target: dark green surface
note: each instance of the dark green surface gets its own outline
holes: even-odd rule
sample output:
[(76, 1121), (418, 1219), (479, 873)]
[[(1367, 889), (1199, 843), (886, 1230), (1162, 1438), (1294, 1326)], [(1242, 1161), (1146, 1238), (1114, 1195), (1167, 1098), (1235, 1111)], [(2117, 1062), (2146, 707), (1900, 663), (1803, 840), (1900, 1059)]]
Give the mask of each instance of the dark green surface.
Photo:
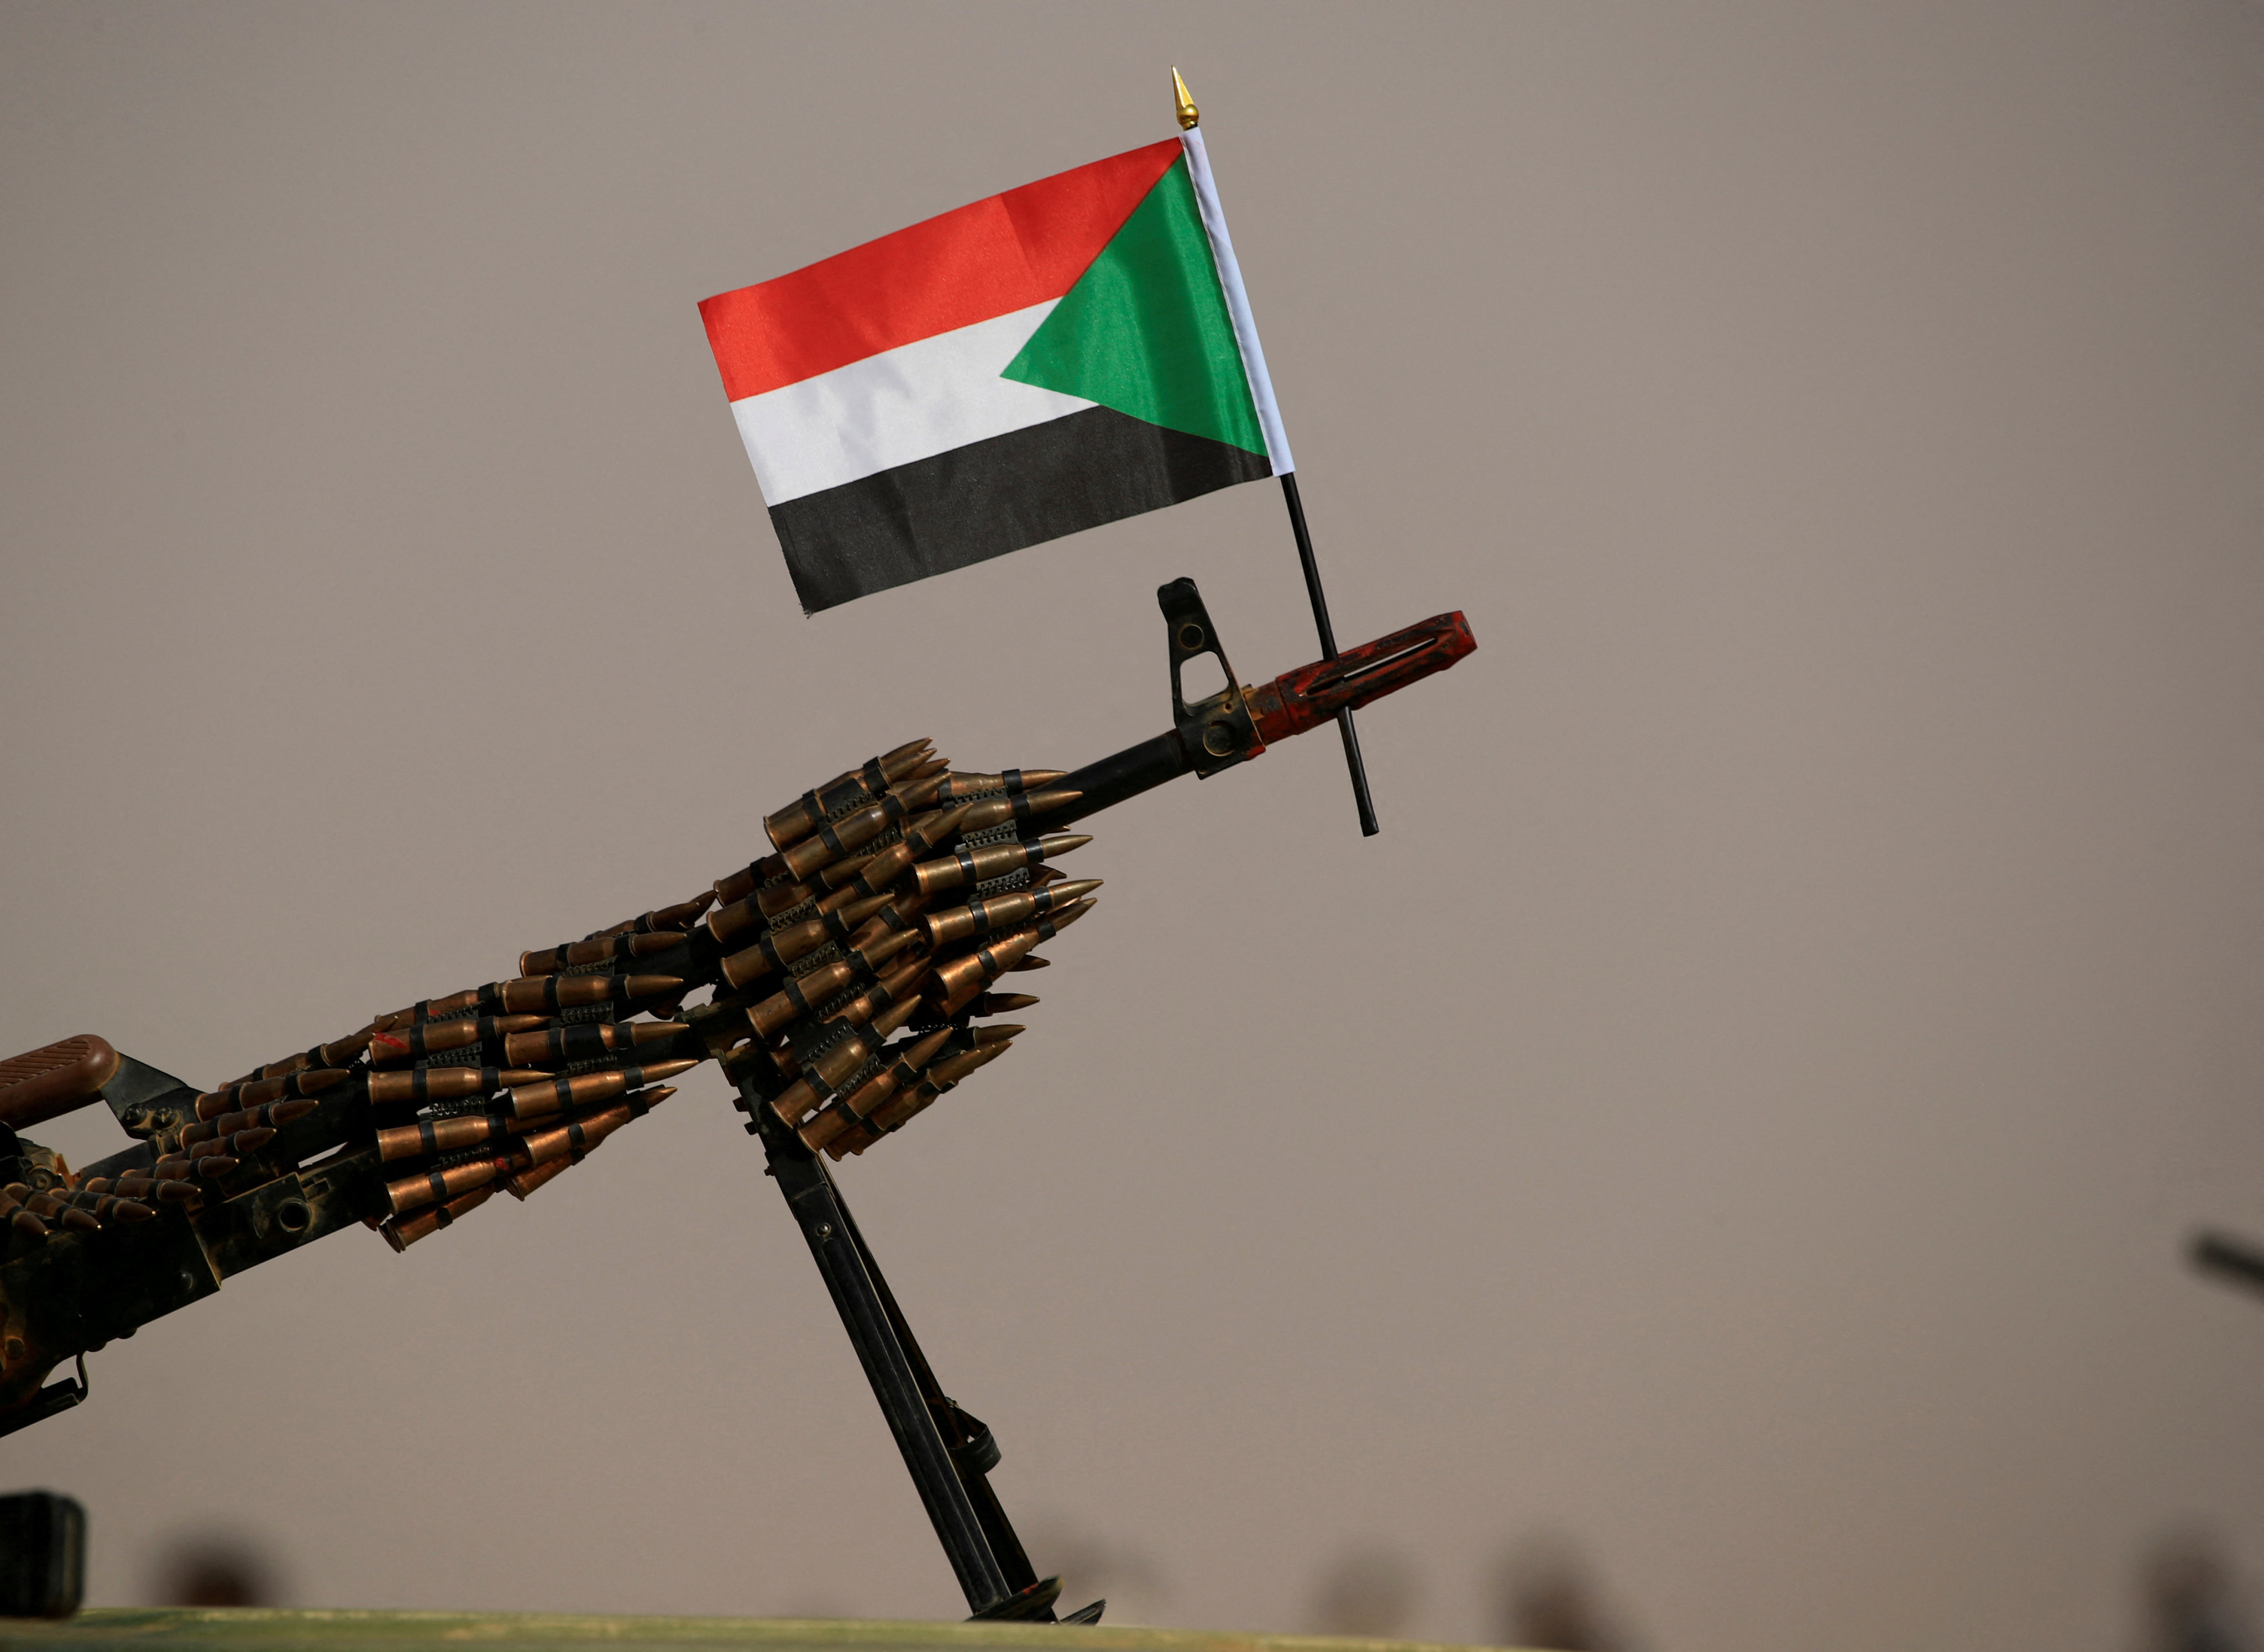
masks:
[(957, 1652), (1039, 1652), (1040, 1648), (1076, 1648), (1098, 1652), (1324, 1652), (1334, 1648), (1382, 1652), (1419, 1644), (1216, 1632), (1085, 1627), (863, 1620), (580, 1616), (562, 1614), (332, 1611), (91, 1609), (62, 1624), (0, 1619), (0, 1647), (92, 1652), (96, 1648), (246, 1647), (271, 1652), (348, 1652), (360, 1648), (395, 1649), (494, 1646), (512, 1648), (745, 1647), (783, 1652), (906, 1652), (932, 1648)]
[(1001, 376), (1086, 399), (1145, 422), (1265, 455), (1267, 450), (1217, 271), (1184, 158), (1174, 162), (1028, 340)]

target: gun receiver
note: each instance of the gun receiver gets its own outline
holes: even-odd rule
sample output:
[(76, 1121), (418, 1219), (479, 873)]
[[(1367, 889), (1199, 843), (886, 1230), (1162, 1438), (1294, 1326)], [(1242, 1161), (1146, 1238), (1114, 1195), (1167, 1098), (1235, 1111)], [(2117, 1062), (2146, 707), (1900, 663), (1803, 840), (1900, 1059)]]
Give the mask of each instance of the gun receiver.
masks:
[[(675, 1091), (663, 1082), (713, 1059), (729, 1079), (827, 1283), (976, 1614), (1050, 1619), (1059, 1580), (1039, 1581), (983, 1475), (998, 1457), (990, 1432), (941, 1394), (824, 1165), (872, 1148), (1012, 1047), (1024, 1026), (988, 1020), (1039, 1002), (997, 989), (1004, 974), (1046, 967), (1035, 952), (1091, 911), (1099, 880), (1067, 880), (1053, 862), (1093, 840), (1058, 830), (1187, 772), (1206, 778), (1453, 663), (1476, 647), (1461, 613), (1445, 614), (1252, 689), (1237, 685), (1194, 581), (1179, 579), (1158, 591), (1169, 638), (1173, 728), (1083, 769), (954, 772), (923, 739), (871, 759), (766, 818), (772, 851), (692, 899), (519, 958), (519, 975), (381, 1015), (366, 1026), (202, 1092), (83, 1033), (0, 1065), (0, 1435), (28, 1425), (84, 1399), (84, 1355), (220, 1288), (224, 1279), (337, 1230), (364, 1223), (403, 1250), (469, 1214), (499, 1190), (526, 1198)], [(18, 1132), (101, 1098), (134, 1144), (78, 1172)], [(1206, 653), (1218, 659), (1229, 686), (1191, 705), (1181, 693), (1182, 668)], [(40, 1386), (57, 1366), (76, 1357), (81, 1380)]]

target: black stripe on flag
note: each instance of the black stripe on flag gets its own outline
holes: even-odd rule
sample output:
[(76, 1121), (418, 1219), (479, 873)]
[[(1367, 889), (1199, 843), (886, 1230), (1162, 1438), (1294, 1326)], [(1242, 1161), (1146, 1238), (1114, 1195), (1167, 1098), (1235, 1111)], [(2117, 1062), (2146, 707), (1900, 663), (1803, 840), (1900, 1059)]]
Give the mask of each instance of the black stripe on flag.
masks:
[(1213, 440), (1156, 425), (1104, 407), (1094, 407), (1027, 429), (976, 442), (773, 507), (771, 514), (803, 608), (808, 613), (1097, 525), (1181, 502), (1224, 487), (1271, 476), (1267, 457)]

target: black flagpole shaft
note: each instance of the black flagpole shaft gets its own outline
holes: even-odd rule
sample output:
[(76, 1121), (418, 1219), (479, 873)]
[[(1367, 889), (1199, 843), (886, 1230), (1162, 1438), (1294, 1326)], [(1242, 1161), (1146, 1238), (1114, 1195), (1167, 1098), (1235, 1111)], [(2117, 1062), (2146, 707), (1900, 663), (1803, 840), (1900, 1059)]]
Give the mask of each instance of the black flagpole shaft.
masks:
[[(1314, 615), (1324, 659), (1334, 659), (1338, 654), (1324, 591), (1294, 471), (1283, 473), (1281, 479)], [(1348, 706), (1339, 713), (1338, 721), (1363, 836), (1373, 837), (1380, 831), (1366, 777), (1352, 710)]]

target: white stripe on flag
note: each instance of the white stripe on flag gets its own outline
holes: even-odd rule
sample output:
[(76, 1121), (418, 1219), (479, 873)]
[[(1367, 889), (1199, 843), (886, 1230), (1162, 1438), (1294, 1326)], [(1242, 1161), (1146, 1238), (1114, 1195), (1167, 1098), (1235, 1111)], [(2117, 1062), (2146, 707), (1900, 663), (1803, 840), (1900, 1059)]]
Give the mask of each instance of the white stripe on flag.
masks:
[(1295, 466), (1256, 328), (1208, 163), (1200, 127), (1184, 132), (1181, 137), (1200, 212), (1228, 303), (1230, 318), (1274, 474), (1287, 474)]
[(1052, 301), (912, 343), (731, 405), (766, 502), (773, 506), (991, 437), (1004, 435), (1091, 408), (1093, 402), (999, 376), (1058, 301)]

